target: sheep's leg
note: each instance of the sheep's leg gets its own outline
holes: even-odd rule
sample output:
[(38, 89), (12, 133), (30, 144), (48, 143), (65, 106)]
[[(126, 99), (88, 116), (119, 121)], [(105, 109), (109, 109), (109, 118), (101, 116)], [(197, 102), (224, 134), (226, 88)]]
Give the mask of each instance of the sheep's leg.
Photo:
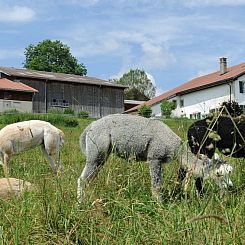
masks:
[(161, 173), (162, 169), (161, 161), (157, 160), (148, 160), (150, 172), (151, 179), (151, 183), (152, 193), (155, 198), (159, 201), (161, 201), (161, 193), (162, 177)]
[(204, 196), (203, 195), (203, 178), (199, 177), (198, 176), (195, 180), (195, 184), (197, 191), (197, 195), (200, 197)]
[(5, 177), (8, 178), (9, 176), (10, 171), (9, 168), (9, 163), (11, 156), (11, 154), (4, 153), (3, 156), (3, 166)]
[(83, 198), (83, 190), (97, 175), (100, 169), (103, 165), (105, 162), (107, 157), (106, 156), (104, 157), (99, 159), (99, 161), (97, 158), (97, 161), (87, 161), (85, 166), (80, 176), (77, 181), (77, 197), (78, 203), (81, 203)]
[(3, 156), (3, 168), (5, 177), (7, 180), (9, 186), (10, 192), (13, 192), (13, 189), (9, 179), (9, 171), (10, 173), (9, 167), (9, 163), (11, 156), (11, 154), (4, 153)]
[(110, 136), (104, 135), (100, 137), (104, 140), (100, 141), (97, 137), (97, 141), (101, 143), (100, 144), (95, 143), (95, 141), (87, 137), (86, 142), (86, 164), (80, 176), (77, 181), (77, 200), (79, 204), (82, 202), (84, 193), (83, 194), (83, 189), (96, 177), (100, 169), (104, 164), (108, 157), (110, 153)]

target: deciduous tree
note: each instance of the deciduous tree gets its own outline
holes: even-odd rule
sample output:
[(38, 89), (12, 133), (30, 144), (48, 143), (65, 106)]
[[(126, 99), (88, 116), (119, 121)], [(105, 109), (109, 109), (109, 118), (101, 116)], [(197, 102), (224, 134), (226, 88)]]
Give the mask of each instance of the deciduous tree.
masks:
[(152, 82), (147, 76), (146, 72), (144, 70), (136, 69), (130, 69), (130, 71), (124, 74), (121, 78), (112, 80), (113, 82), (127, 86), (129, 87), (125, 91), (125, 97), (126, 99), (137, 100), (148, 100), (154, 97), (156, 92), (156, 89)]
[(45, 40), (40, 42), (36, 45), (31, 44), (26, 48), (24, 53), (26, 57), (24, 64), (24, 67), (30, 69), (42, 71), (54, 72), (61, 73), (81, 75), (87, 75), (87, 69), (83, 64), (79, 64), (76, 58), (72, 56), (71, 52), (69, 47), (58, 40), (54, 41), (49, 40)]

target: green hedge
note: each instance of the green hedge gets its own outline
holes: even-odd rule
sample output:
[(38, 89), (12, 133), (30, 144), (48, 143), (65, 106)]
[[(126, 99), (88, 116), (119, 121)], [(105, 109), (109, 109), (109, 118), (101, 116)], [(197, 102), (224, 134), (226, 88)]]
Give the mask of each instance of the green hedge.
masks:
[(15, 113), (17, 112), (11, 113), (5, 113), (7, 112), (0, 114), (0, 123), (3, 124), (9, 124), (27, 120), (41, 120), (50, 122), (52, 124), (58, 125), (62, 125), (68, 127), (75, 127), (79, 125), (79, 121), (75, 118), (67, 115), (61, 114), (43, 114), (23, 113), (19, 113), (21, 112)]

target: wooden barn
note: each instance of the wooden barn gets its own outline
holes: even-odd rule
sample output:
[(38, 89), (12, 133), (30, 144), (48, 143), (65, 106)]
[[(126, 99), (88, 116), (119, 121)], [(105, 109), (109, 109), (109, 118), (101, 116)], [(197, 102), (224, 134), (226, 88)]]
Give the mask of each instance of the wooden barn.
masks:
[(92, 77), (82, 76), (67, 74), (21, 69), (5, 67), (0, 67), (0, 78), (5, 78), (17, 82), (21, 82), (39, 91), (33, 97), (33, 112), (40, 113), (46, 113), (52, 108), (71, 108), (76, 112), (84, 111), (88, 113), (90, 117), (99, 118), (110, 114), (121, 113), (124, 111), (124, 92), (125, 86), (114, 84), (104, 80)]

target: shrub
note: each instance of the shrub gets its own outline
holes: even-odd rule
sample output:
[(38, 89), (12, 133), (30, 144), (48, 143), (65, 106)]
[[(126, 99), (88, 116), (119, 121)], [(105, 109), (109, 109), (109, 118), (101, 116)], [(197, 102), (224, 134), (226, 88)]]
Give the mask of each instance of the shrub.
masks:
[(78, 114), (78, 117), (81, 118), (88, 118), (89, 115), (88, 112), (84, 111), (80, 111)]
[(74, 115), (74, 110), (72, 108), (68, 107), (69, 108), (65, 108), (63, 113), (66, 114)]
[(53, 114), (63, 114), (63, 110), (62, 109), (54, 108), (50, 108), (48, 111), (48, 113)]
[(22, 121), (29, 120), (41, 120), (49, 122), (52, 124), (57, 125), (61, 125), (69, 127), (74, 127), (78, 125), (80, 125), (79, 124), (78, 120), (74, 118), (70, 118), (69, 116), (62, 114), (43, 114), (23, 113), (18, 113), (16, 114), (2, 114), (0, 117), (0, 123), (3, 124), (10, 124)]
[(16, 109), (10, 109), (6, 110), (2, 113), (5, 114), (13, 114), (18, 113), (20, 112)]
[(151, 107), (144, 104), (144, 105), (139, 108), (138, 113), (140, 115), (144, 117), (149, 118), (151, 117), (152, 111)]
[(64, 126), (69, 127), (75, 127), (79, 125), (79, 124), (78, 120), (77, 120), (73, 118), (66, 118), (66, 120), (64, 122)]
[(162, 117), (163, 116), (167, 117), (165, 118), (170, 118), (170, 117), (172, 110), (176, 109), (176, 103), (173, 101), (169, 101), (165, 100), (163, 101), (162, 101), (160, 106), (161, 108)]

